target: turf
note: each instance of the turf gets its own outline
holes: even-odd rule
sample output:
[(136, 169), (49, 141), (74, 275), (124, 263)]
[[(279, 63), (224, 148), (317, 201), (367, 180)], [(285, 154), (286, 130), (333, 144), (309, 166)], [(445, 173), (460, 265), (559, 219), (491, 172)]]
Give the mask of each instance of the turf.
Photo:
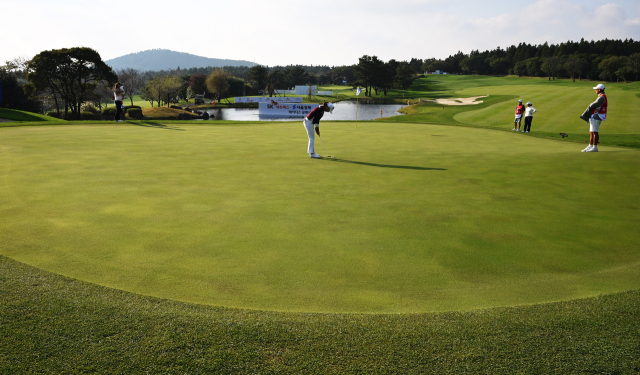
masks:
[[(534, 116), (532, 131), (528, 136), (551, 139), (562, 139), (567, 142), (589, 143), (588, 124), (578, 118), (584, 110), (596, 97), (592, 88), (596, 83), (587, 81), (577, 82), (566, 80), (549, 81), (545, 79), (512, 77), (504, 78), (481, 76), (443, 76), (433, 75), (417, 80), (412, 87), (418, 93), (437, 98), (448, 98), (482, 96), (490, 95), (476, 100), (482, 104), (461, 106), (450, 106), (427, 103), (409, 106), (402, 110), (407, 116), (382, 119), (381, 121), (394, 122), (440, 124), (511, 131), (517, 100), (530, 101), (538, 111)], [(640, 115), (640, 99), (637, 93), (640, 89), (640, 83), (607, 83), (607, 93), (610, 103), (610, 109), (607, 121), (600, 128), (600, 144), (607, 145), (640, 148), (640, 129), (636, 120)], [(563, 138), (560, 133), (568, 134), (568, 138)]]
[(359, 315), (279, 313), (229, 309), (181, 303), (140, 296), (73, 280), (36, 269), (0, 256), (0, 374), (58, 374), (62, 373), (139, 374), (151, 373), (192, 374), (477, 374), (634, 374), (640, 373), (640, 292), (628, 292), (583, 300), (523, 307), (426, 314)]
[[(526, 104), (529, 100), (538, 111), (535, 115), (532, 127), (533, 131), (563, 132), (569, 133), (578, 132), (588, 133), (588, 124), (579, 118), (588, 105), (596, 99), (594, 92), (590, 87), (582, 90), (567, 86), (555, 86), (551, 88), (542, 89), (537, 85), (522, 86), (518, 85), (499, 87), (482, 87), (486, 92), (499, 91), (501, 95), (512, 95), (522, 99)], [(607, 134), (615, 134), (640, 133), (637, 119), (640, 117), (640, 100), (633, 91), (622, 90), (619, 85), (611, 85), (607, 90), (607, 95), (609, 102), (609, 113), (601, 128), (602, 138), (606, 138)], [(513, 129), (513, 113), (518, 99), (499, 103), (477, 110), (468, 111), (454, 116), (455, 120), (466, 124), (502, 127), (506, 129)], [(458, 92), (463, 97), (472, 96), (479, 89), (469, 89)]]
[[(476, 107), (410, 106), (413, 114), (379, 123), (361, 122), (356, 133), (350, 123), (323, 124), (323, 138), (339, 161), (323, 161), (329, 168), (303, 163), (305, 138), (298, 128), (280, 129), (280, 124), (218, 123), (214, 126), (174, 121), (140, 121), (117, 126), (96, 122), (47, 122), (57, 126), (35, 127), (39, 123), (17, 122), (0, 124), (0, 211), (0, 254), (21, 253), (25, 262), (68, 275), (155, 296), (154, 288), (208, 275), (241, 275), (228, 283), (199, 283), (188, 291), (225, 297), (226, 307), (245, 292), (233, 283), (248, 274), (271, 297), (286, 276), (296, 276), (295, 290), (275, 312), (242, 310), (156, 299), (48, 273), (0, 256), (0, 373), (558, 373), (640, 374), (638, 259), (637, 151), (608, 146), (640, 147), (640, 132), (619, 120), (636, 116), (639, 86), (635, 84), (607, 84), (608, 96), (615, 97), (617, 121), (604, 123), (600, 154), (577, 153), (585, 139), (585, 128), (566, 131), (592, 97), (592, 82), (472, 76), (431, 76), (418, 81), (403, 95), (416, 99), (485, 95), (488, 87), (495, 87), (486, 103)], [(406, 285), (424, 285), (440, 276), (439, 290), (423, 289), (422, 297), (449, 290), (474, 303), (458, 312), (384, 314), (298, 313), (290, 311), (325, 311), (297, 291), (327, 278), (325, 297), (335, 292), (334, 311), (410, 311), (405, 297), (416, 297)], [(540, 92), (547, 93), (533, 102), (540, 114), (534, 120), (532, 136), (510, 132), (514, 98), (529, 100)], [(568, 86), (589, 93), (571, 111), (552, 104)], [(488, 292), (494, 286), (501, 298), (524, 285), (521, 301), (496, 301)], [(232, 253), (207, 251), (229, 243), (232, 235), (246, 238)], [(289, 194), (281, 212), (257, 226), (258, 219), (281, 204), (276, 196)], [(347, 288), (361, 287), (350, 306), (339, 302)], [(290, 168), (287, 178), (256, 166), (265, 164)], [(431, 236), (434, 244), (457, 245), (410, 252)], [(293, 250), (286, 251), (299, 227), (309, 229)], [(242, 262), (234, 268), (215, 267), (234, 255)], [(454, 309), (444, 297), (428, 310)], [(304, 272), (290, 269), (292, 262), (306, 257)], [(181, 264), (198, 244), (202, 249), (195, 260)], [(338, 213), (349, 220), (334, 222), (320, 220)], [(365, 251), (342, 250), (334, 242), (343, 242)], [(498, 306), (520, 304), (521, 306), (468, 310), (474, 306)], [(267, 306), (268, 297), (260, 296), (250, 302)], [(237, 249), (252, 243), (253, 256)], [(298, 186), (300, 190), (278, 189), (276, 184)], [(563, 129), (571, 136), (561, 141), (557, 129)], [(166, 274), (158, 271), (163, 263), (174, 269)], [(274, 240), (255, 245), (265, 233)], [(424, 266), (427, 262), (441, 267), (440, 273)], [(514, 275), (532, 276), (529, 285)], [(598, 296), (551, 303), (535, 302)], [(598, 295), (632, 288), (637, 291)], [(389, 93), (399, 101), (402, 90)], [(388, 297), (404, 299), (395, 306)], [(191, 300), (190, 294), (170, 299)], [(364, 281), (347, 283), (353, 275)], [(343, 189), (341, 181), (356, 180)], [(457, 280), (463, 288), (448, 288)], [(552, 122), (542, 122), (542, 111)], [(206, 256), (218, 256), (214, 265)], [(208, 226), (196, 222), (207, 218)]]
[(48, 121), (61, 121), (55, 118), (34, 113), (4, 108), (0, 108), (0, 119), (6, 119), (16, 121), (27, 121), (31, 122)]
[(600, 154), (580, 154), (578, 145), (532, 138), (508, 132), (472, 128), (368, 122), (356, 129), (351, 123), (323, 123), (324, 141), (337, 160), (310, 160), (306, 155), (306, 135), (299, 124), (193, 125), (148, 126), (144, 124), (3, 128), (1, 206), (5, 219), (1, 223), (3, 255), (59, 274), (136, 293), (196, 303), (277, 311), (410, 313), (520, 305), (572, 299), (640, 288), (640, 218), (635, 189), (638, 184), (638, 151), (602, 146)]

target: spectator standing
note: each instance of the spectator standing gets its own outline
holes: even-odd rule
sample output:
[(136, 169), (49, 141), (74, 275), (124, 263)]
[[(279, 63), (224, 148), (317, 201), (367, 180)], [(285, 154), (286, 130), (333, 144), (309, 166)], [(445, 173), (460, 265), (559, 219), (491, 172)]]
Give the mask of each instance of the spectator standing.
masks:
[(537, 110), (533, 107), (531, 102), (527, 102), (527, 106), (525, 110), (525, 123), (524, 128), (521, 132), (529, 133), (530, 131), (533, 118), (533, 113), (537, 112)]
[(121, 119), (122, 110), (124, 97), (125, 97), (123, 87), (119, 81), (118, 83), (116, 83), (113, 90), (114, 92), (114, 103), (116, 108), (115, 121), (118, 122), (124, 122)]

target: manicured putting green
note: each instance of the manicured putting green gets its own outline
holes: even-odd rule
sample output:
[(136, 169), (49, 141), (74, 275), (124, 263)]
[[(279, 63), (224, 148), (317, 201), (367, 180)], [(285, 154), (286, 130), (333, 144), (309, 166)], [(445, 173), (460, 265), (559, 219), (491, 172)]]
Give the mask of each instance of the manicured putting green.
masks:
[[(336, 160), (312, 160), (306, 156), (306, 135), (301, 123), (230, 125), (157, 124), (153, 123), (25, 127), (1, 129), (0, 250), (3, 255), (60, 274), (132, 292), (197, 303), (268, 310), (324, 312), (422, 312), (539, 303), (640, 288), (640, 205), (638, 198), (640, 152), (603, 146), (600, 153), (581, 153), (579, 144), (539, 139), (509, 132), (457, 127), (377, 123), (323, 123), (323, 141)], [(315, 150), (325, 153), (319, 141)]]

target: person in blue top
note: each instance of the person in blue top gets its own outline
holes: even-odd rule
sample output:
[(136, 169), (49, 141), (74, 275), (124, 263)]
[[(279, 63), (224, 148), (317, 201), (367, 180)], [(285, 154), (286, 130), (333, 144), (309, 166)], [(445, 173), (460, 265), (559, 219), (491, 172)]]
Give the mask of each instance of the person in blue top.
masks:
[(315, 108), (304, 118), (303, 123), (308, 135), (309, 142), (308, 143), (308, 153), (311, 158), (321, 158), (321, 156), (315, 153), (314, 142), (315, 138), (314, 131), (314, 127), (316, 134), (320, 135), (319, 123), (325, 112), (333, 113), (334, 106), (332, 103), (324, 102), (323, 104)]

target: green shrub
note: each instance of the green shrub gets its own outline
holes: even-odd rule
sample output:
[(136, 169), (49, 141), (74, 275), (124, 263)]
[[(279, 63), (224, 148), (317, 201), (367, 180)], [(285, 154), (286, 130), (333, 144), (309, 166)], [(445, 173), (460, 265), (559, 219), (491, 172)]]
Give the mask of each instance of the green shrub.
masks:
[(82, 112), (89, 112), (93, 114), (98, 115), (102, 112), (92, 104), (88, 104), (86, 105), (85, 105)]
[(101, 118), (102, 117), (98, 114), (95, 114), (91, 112), (85, 111), (84, 111), (80, 113), (80, 119), (83, 120), (100, 120)]
[(134, 119), (141, 119), (143, 118), (143, 114), (142, 109), (138, 107), (139, 108), (132, 108), (128, 109), (126, 113), (126, 117)]
[(141, 107), (140, 106), (136, 106), (135, 105), (131, 106), (125, 106), (124, 111), (126, 112), (130, 109), (140, 109), (141, 111)]
[(116, 113), (116, 108), (114, 107), (111, 107), (103, 109), (102, 114), (103, 117), (109, 117), (114, 118)]

